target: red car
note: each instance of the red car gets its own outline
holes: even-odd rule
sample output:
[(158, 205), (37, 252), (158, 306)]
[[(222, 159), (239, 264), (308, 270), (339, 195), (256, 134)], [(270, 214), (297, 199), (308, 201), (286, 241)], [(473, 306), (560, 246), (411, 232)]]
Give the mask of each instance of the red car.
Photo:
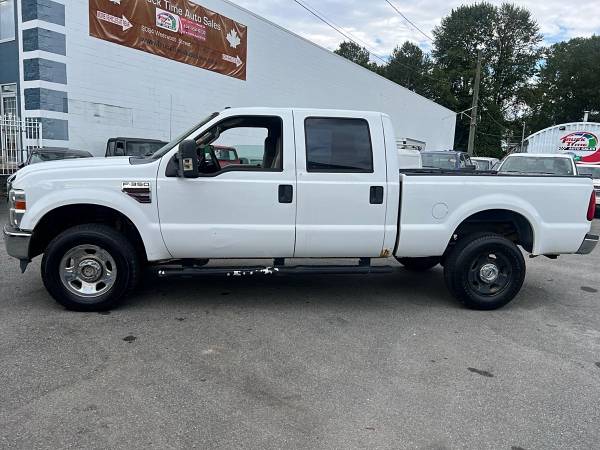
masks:
[(214, 146), (215, 155), (219, 163), (221, 168), (231, 165), (240, 165), (241, 162), (237, 153), (236, 149), (232, 147), (218, 146)]

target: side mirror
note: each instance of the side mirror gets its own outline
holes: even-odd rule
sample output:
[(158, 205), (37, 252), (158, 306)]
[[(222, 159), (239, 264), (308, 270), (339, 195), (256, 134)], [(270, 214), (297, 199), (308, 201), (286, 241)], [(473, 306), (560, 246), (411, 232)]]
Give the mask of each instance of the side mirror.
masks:
[(197, 145), (194, 140), (185, 140), (180, 143), (178, 152), (179, 170), (179, 176), (186, 178), (198, 178), (199, 176)]
[(24, 168), (26, 164), (23, 162), (21, 162), (17, 164), (17, 168), (18, 170), (23, 168), (23, 166)]

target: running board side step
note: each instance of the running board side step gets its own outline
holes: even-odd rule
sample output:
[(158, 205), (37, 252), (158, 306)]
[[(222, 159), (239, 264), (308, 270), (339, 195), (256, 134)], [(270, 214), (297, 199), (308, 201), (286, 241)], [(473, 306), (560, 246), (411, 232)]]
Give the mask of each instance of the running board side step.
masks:
[(313, 275), (317, 274), (332, 275), (367, 274), (383, 274), (393, 272), (392, 266), (360, 266), (309, 265), (301, 266), (257, 266), (237, 268), (235, 267), (203, 267), (159, 266), (154, 269), (159, 277), (163, 278), (174, 277), (220, 276), (233, 277), (270, 275), (289, 275), (293, 274), (302, 275)]

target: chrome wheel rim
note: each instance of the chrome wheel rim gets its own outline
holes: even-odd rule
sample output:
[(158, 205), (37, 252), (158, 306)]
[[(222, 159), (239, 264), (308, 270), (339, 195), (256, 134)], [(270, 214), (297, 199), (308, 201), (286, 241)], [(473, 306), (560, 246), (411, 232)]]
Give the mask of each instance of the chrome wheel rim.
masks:
[(66, 252), (61, 261), (59, 269), (59, 273), (61, 281), (66, 288), (72, 293), (80, 297), (91, 299), (98, 297), (107, 292), (112, 288), (116, 281), (117, 269), (114, 259), (107, 251), (96, 245), (79, 245)]

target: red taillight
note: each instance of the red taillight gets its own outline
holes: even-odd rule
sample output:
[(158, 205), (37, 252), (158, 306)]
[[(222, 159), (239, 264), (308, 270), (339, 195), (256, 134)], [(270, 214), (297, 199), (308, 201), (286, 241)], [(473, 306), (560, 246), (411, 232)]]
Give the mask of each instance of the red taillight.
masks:
[(587, 219), (588, 221), (592, 221), (594, 219), (596, 206), (596, 196), (595, 191), (592, 191), (590, 198), (589, 205), (588, 204)]

